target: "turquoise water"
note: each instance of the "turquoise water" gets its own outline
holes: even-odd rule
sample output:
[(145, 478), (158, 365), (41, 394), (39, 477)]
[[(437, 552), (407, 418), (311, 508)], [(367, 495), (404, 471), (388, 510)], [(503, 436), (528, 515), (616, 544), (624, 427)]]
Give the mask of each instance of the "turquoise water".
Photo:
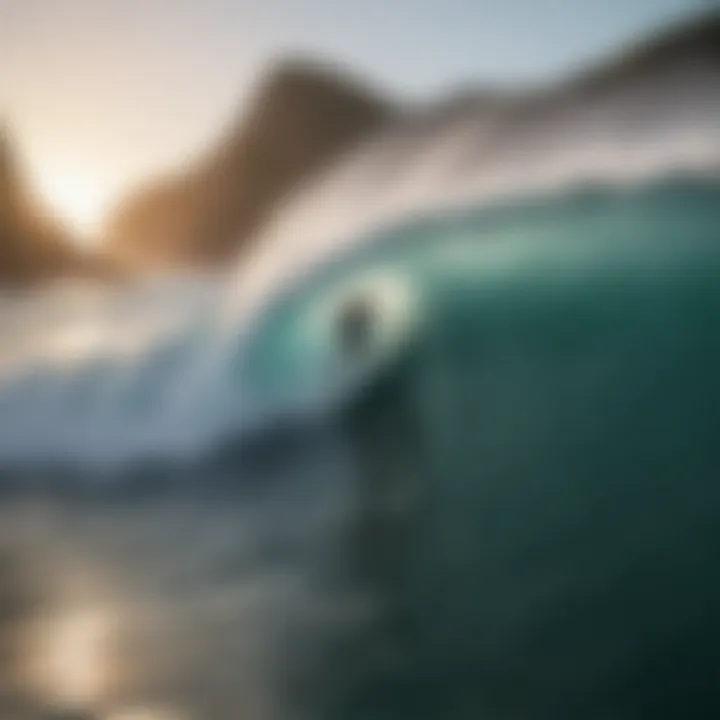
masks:
[[(587, 187), (574, 193), (421, 218), (371, 237), (355, 251), (338, 255), (276, 296), (257, 318), (246, 344), (234, 350), (221, 395), (229, 404), (241, 388), (243, 409), (258, 421), (223, 437), (192, 463), (160, 458), (107, 477), (65, 468), (0, 474), (0, 713), (26, 720), (47, 717), (48, 706), (69, 704), (104, 720), (117, 710), (146, 708), (150, 719), (332, 720), (608, 720), (715, 717), (720, 711), (715, 671), (720, 660), (720, 525), (720, 450), (716, 450), (720, 419), (720, 183), (677, 179), (630, 190)], [(193, 348), (191, 335), (152, 357), (141, 384), (115, 387), (138, 422), (151, 403), (147, 381), (159, 383)], [(342, 343), (343, 311), (359, 301), (369, 312), (362, 343), (350, 354)], [(30, 672), (40, 652), (70, 659), (39, 679)], [(89, 402), (97, 377), (79, 376), (74, 401)], [(84, 631), (78, 637), (62, 629), (68, 617)], [(95, 648), (91, 627), (111, 639)], [(197, 426), (211, 423), (210, 411), (194, 415)], [(86, 663), (103, 672), (82, 673)]]
[[(716, 445), (720, 429), (720, 245), (720, 186), (671, 182), (629, 194), (587, 190), (576, 195), (444, 218), (398, 230), (350, 258), (343, 258), (280, 302), (257, 337), (251, 366), (255, 387), (291, 403), (326, 390), (332, 381), (345, 389), (343, 418), (360, 447), (371, 497), (389, 508), (368, 520), (361, 537), (370, 556), (361, 567), (395, 599), (392, 624), (396, 661), (347, 715), (353, 718), (647, 718), (714, 717), (720, 710), (720, 697), (713, 674), (720, 657), (720, 579), (715, 562), (720, 546), (720, 451)], [(377, 341), (358, 361), (358, 374), (338, 359), (336, 316), (326, 310), (360, 294), (376, 307)]]
[[(348, 374), (347, 358), (338, 359), (336, 312), (357, 297), (367, 298), (376, 308), (378, 342), (367, 357), (356, 359), (356, 365), (370, 368), (408, 340), (433, 324), (438, 312), (451, 316), (468, 302), (479, 312), (489, 312), (495, 304), (519, 303), (539, 293), (571, 296), (574, 286), (607, 282), (634, 284), (653, 273), (671, 273), (674, 263), (690, 266), (712, 260), (717, 232), (718, 185), (714, 183), (671, 181), (625, 192), (606, 188), (587, 188), (569, 195), (537, 198), (490, 208), (422, 218), (369, 238), (358, 250), (327, 260), (325, 265), (274, 301), (256, 326), (243, 371), (257, 403), (280, 406), (322, 391)], [(598, 288), (596, 303), (625, 302)], [(446, 315), (442, 326), (453, 325)]]

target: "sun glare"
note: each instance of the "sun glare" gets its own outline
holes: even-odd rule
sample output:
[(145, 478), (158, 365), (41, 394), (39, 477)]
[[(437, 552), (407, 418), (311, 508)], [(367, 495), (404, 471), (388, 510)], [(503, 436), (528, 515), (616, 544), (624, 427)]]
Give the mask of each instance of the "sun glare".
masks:
[(86, 244), (93, 243), (99, 232), (107, 200), (106, 188), (91, 177), (59, 171), (41, 171), (38, 181), (40, 193), (59, 217), (70, 225), (79, 237), (79, 242)]

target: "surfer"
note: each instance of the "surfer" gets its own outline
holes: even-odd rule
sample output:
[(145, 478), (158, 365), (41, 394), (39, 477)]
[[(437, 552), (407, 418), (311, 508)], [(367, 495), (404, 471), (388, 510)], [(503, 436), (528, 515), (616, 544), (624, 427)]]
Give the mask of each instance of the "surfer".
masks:
[(356, 358), (361, 356), (369, 350), (373, 339), (373, 330), (375, 315), (371, 302), (365, 297), (361, 296), (353, 299), (343, 306), (339, 314), (337, 321), (338, 344), (343, 357), (348, 358)]

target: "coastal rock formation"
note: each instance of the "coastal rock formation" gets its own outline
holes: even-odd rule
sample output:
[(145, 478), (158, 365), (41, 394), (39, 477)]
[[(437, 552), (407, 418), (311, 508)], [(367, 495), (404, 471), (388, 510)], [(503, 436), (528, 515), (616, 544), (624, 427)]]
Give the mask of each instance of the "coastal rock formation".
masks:
[(50, 215), (35, 196), (25, 178), (14, 148), (7, 132), (3, 129), (0, 133), (0, 286), (25, 286), (68, 277), (105, 277), (111, 272), (107, 261), (81, 251), (73, 241), (72, 235), (54, 218)]
[(120, 204), (109, 223), (108, 232), (109, 250), (130, 266), (161, 268), (216, 265), (234, 257), (254, 231), (270, 216), (276, 203), (326, 164), (383, 124), (390, 114), (388, 106), (365, 89), (337, 72), (307, 62), (296, 61), (285, 63), (271, 71), (257, 91), (249, 110), (233, 131), (205, 157), (180, 174), (140, 191)]

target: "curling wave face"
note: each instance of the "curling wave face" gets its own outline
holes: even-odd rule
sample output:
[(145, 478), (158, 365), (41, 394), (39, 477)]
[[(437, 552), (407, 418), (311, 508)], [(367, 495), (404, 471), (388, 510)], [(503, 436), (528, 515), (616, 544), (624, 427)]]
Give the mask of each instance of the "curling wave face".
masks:
[[(53, 705), (111, 718), (115, 712), (145, 707), (150, 717), (322, 718), (507, 716), (572, 718), (646, 717), (660, 697), (652, 680), (661, 661), (663, 693), (699, 711), (720, 706), (713, 686), (702, 681), (707, 655), (717, 645), (714, 590), (715, 525), (720, 344), (713, 326), (720, 305), (719, 182), (710, 177), (659, 182), (630, 190), (605, 187), (439, 215), (387, 229), (268, 296), (251, 320), (213, 314), (215, 286), (198, 285), (191, 312), (142, 314), (152, 331), (123, 345), (123, 370), (93, 367), (101, 343), (67, 361), (49, 351), (16, 397), (16, 411), (54, 407), (60, 436), (34, 434), (20, 452), (8, 443), (0, 486), (3, 498), (0, 546), (7, 569), (0, 593), (14, 613), (0, 623), (10, 686), (0, 687), (0, 708), (33, 719)], [(169, 392), (166, 415), (154, 418), (168, 442), (152, 463), (128, 463), (148, 441), (143, 411), (153, 407), (159, 392)], [(111, 416), (121, 437), (105, 446), (80, 448), (82, 438), (101, 438)], [(81, 464), (59, 470), (70, 440), (77, 444)], [(208, 444), (185, 446), (172, 422)], [(126, 295), (107, 304), (116, 313), (137, 298)], [(684, 667), (679, 668), (664, 646), (680, 650)], [(170, 463), (189, 450), (194, 462)], [(80, 432), (73, 424), (79, 418), (93, 418)], [(105, 483), (107, 466), (123, 470)], [(643, 581), (633, 585), (632, 573), (641, 566)], [(675, 587), (658, 599), (656, 588)]]

